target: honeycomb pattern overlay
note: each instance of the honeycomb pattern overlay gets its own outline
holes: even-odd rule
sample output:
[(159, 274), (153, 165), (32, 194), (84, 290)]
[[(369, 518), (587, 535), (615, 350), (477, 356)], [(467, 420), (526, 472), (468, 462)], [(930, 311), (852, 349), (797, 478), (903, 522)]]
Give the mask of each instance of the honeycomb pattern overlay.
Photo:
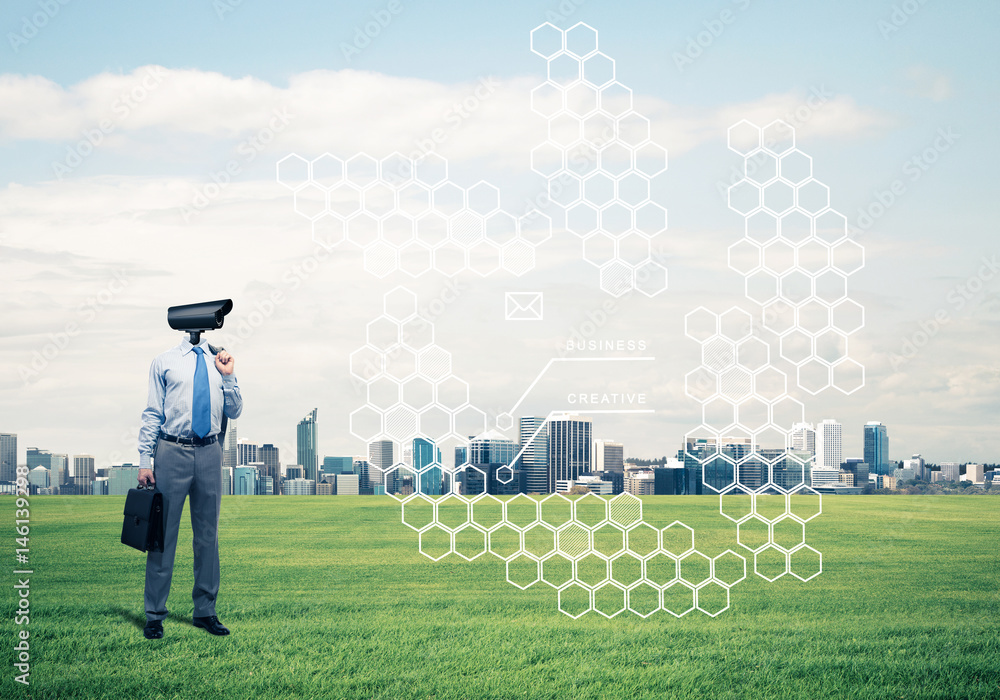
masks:
[(418, 533), (419, 552), (436, 562), (452, 554), (469, 562), (488, 554), (505, 561), (506, 581), (523, 590), (537, 585), (555, 588), (560, 611), (576, 620), (590, 611), (611, 618), (628, 611), (644, 618), (662, 610), (678, 618), (696, 610), (714, 618), (730, 607), (730, 589), (746, 578), (747, 558), (729, 549), (712, 558), (694, 549), (694, 530), (677, 520), (660, 531), (643, 521), (642, 502), (633, 495), (623, 493), (609, 500), (592, 494), (572, 499), (557, 493), (538, 499), (521, 494), (503, 500), (485, 493), (473, 497), (453, 494), (435, 499), (419, 493), (402, 498), (402, 523)]
[(350, 354), (350, 373), (364, 388), (365, 404), (350, 414), (350, 432), (364, 442), (386, 439), (402, 444), (420, 436), (438, 444), (451, 439), (462, 441), (487, 429), (485, 412), (470, 404), (469, 385), (452, 372), (452, 355), (435, 342), (434, 324), (418, 313), (416, 294), (404, 287), (396, 287), (384, 295), (382, 314), (366, 325), (366, 344)]
[(777, 336), (780, 357), (795, 367), (795, 384), (813, 396), (831, 387), (849, 395), (864, 386), (864, 367), (849, 356), (849, 337), (864, 326), (864, 308), (848, 296), (847, 279), (864, 266), (864, 249), (848, 236), (847, 219), (830, 206), (830, 188), (813, 177), (812, 159), (796, 147), (794, 127), (779, 119), (762, 128), (745, 120), (729, 127), (728, 148), (744, 157), (743, 178), (728, 189), (728, 207), (745, 217), (744, 236), (729, 248), (729, 267), (745, 276), (745, 297), (761, 306), (763, 326)]
[(484, 278), (502, 269), (518, 277), (534, 268), (536, 247), (551, 237), (551, 219), (538, 211), (516, 216), (500, 209), (500, 189), (483, 180), (466, 189), (449, 180), (447, 159), (431, 151), (414, 160), (396, 153), (378, 160), (362, 152), (344, 160), (326, 152), (311, 161), (292, 153), (277, 162), (277, 182), (292, 191), (295, 212), (310, 221), (313, 241), (329, 249), (347, 244), (363, 250), (365, 271), (381, 279), (397, 271), (415, 279), (432, 270), (449, 277), (468, 270)]
[(531, 109), (547, 121), (547, 139), (531, 151), (531, 168), (547, 180), (548, 200), (564, 210), (566, 228), (581, 239), (584, 259), (599, 269), (600, 289), (616, 297), (636, 290), (653, 297), (667, 288), (667, 268), (651, 258), (652, 244), (667, 229), (667, 210), (651, 197), (651, 180), (667, 169), (667, 151), (650, 139), (650, 121), (634, 110), (632, 91), (616, 79), (615, 61), (599, 50), (597, 30), (581, 22), (564, 31), (547, 22), (531, 31), (530, 49), (546, 61), (546, 80), (531, 92)]

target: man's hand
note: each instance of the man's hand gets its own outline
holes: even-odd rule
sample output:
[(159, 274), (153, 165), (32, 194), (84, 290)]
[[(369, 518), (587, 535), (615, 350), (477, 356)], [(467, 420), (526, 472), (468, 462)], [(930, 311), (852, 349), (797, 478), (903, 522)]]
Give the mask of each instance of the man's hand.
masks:
[(143, 486), (147, 486), (151, 484), (155, 484), (155, 480), (152, 469), (140, 469), (138, 475), (138, 480), (139, 484)]
[(229, 375), (233, 374), (235, 366), (235, 360), (229, 353), (222, 349), (215, 357), (215, 365), (219, 372), (224, 375)]

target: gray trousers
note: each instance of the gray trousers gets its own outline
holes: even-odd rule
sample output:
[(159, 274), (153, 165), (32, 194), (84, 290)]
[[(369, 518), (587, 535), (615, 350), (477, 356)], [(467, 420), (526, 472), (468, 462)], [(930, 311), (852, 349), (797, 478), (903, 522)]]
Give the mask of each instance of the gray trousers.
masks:
[(144, 602), (147, 620), (164, 620), (168, 613), (166, 604), (170, 589), (179, 528), (186, 497), (190, 495), (190, 507), (193, 542), (194, 587), (192, 592), (195, 618), (216, 615), (215, 605), (220, 583), (218, 528), (222, 487), (221, 472), (223, 452), (220, 442), (202, 446), (182, 445), (159, 438), (155, 449), (154, 472), (156, 490), (163, 494), (164, 508), (164, 552), (147, 552)]

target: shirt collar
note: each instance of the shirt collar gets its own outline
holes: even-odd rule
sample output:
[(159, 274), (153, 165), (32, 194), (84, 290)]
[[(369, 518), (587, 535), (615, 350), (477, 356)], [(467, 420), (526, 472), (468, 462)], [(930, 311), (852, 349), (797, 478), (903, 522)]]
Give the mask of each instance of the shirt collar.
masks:
[[(183, 357), (184, 356), (191, 352), (195, 346), (190, 343), (189, 339), (185, 339), (179, 344), (178, 349)], [(211, 354), (208, 345), (208, 341), (203, 336), (196, 347), (202, 347), (206, 354)]]

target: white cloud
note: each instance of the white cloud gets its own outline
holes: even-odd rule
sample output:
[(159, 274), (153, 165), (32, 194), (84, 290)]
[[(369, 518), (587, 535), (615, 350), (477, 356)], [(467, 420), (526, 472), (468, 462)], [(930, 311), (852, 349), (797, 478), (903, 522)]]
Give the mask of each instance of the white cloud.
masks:
[[(411, 154), (425, 143), (453, 159), (485, 158), (500, 164), (522, 168), (528, 150), (545, 137), (544, 119), (531, 112), (528, 95), (538, 80), (530, 76), (499, 80), (486, 76), (477, 81), (448, 85), (430, 81), (352, 70), (319, 70), (293, 75), (285, 88), (252, 77), (234, 78), (207, 71), (143, 66), (126, 75), (101, 73), (66, 89), (39, 76), (0, 75), (0, 138), (74, 142), (103, 124), (114, 132), (106, 141), (108, 146), (127, 152), (141, 147), (159, 150), (161, 157), (177, 157), (195, 136), (227, 141), (250, 138), (273, 123), (277, 112), (288, 122), (280, 145), (310, 154), (328, 151), (344, 155), (360, 151), (383, 155), (396, 150)], [(636, 96), (636, 109), (651, 119), (654, 137), (676, 155), (704, 142), (724, 138), (726, 127), (744, 118), (764, 124), (781, 117), (798, 126), (804, 136), (848, 137), (867, 134), (892, 122), (886, 115), (857, 105), (849, 96), (837, 96), (820, 89), (772, 95), (750, 102), (686, 110), (659, 98)]]

